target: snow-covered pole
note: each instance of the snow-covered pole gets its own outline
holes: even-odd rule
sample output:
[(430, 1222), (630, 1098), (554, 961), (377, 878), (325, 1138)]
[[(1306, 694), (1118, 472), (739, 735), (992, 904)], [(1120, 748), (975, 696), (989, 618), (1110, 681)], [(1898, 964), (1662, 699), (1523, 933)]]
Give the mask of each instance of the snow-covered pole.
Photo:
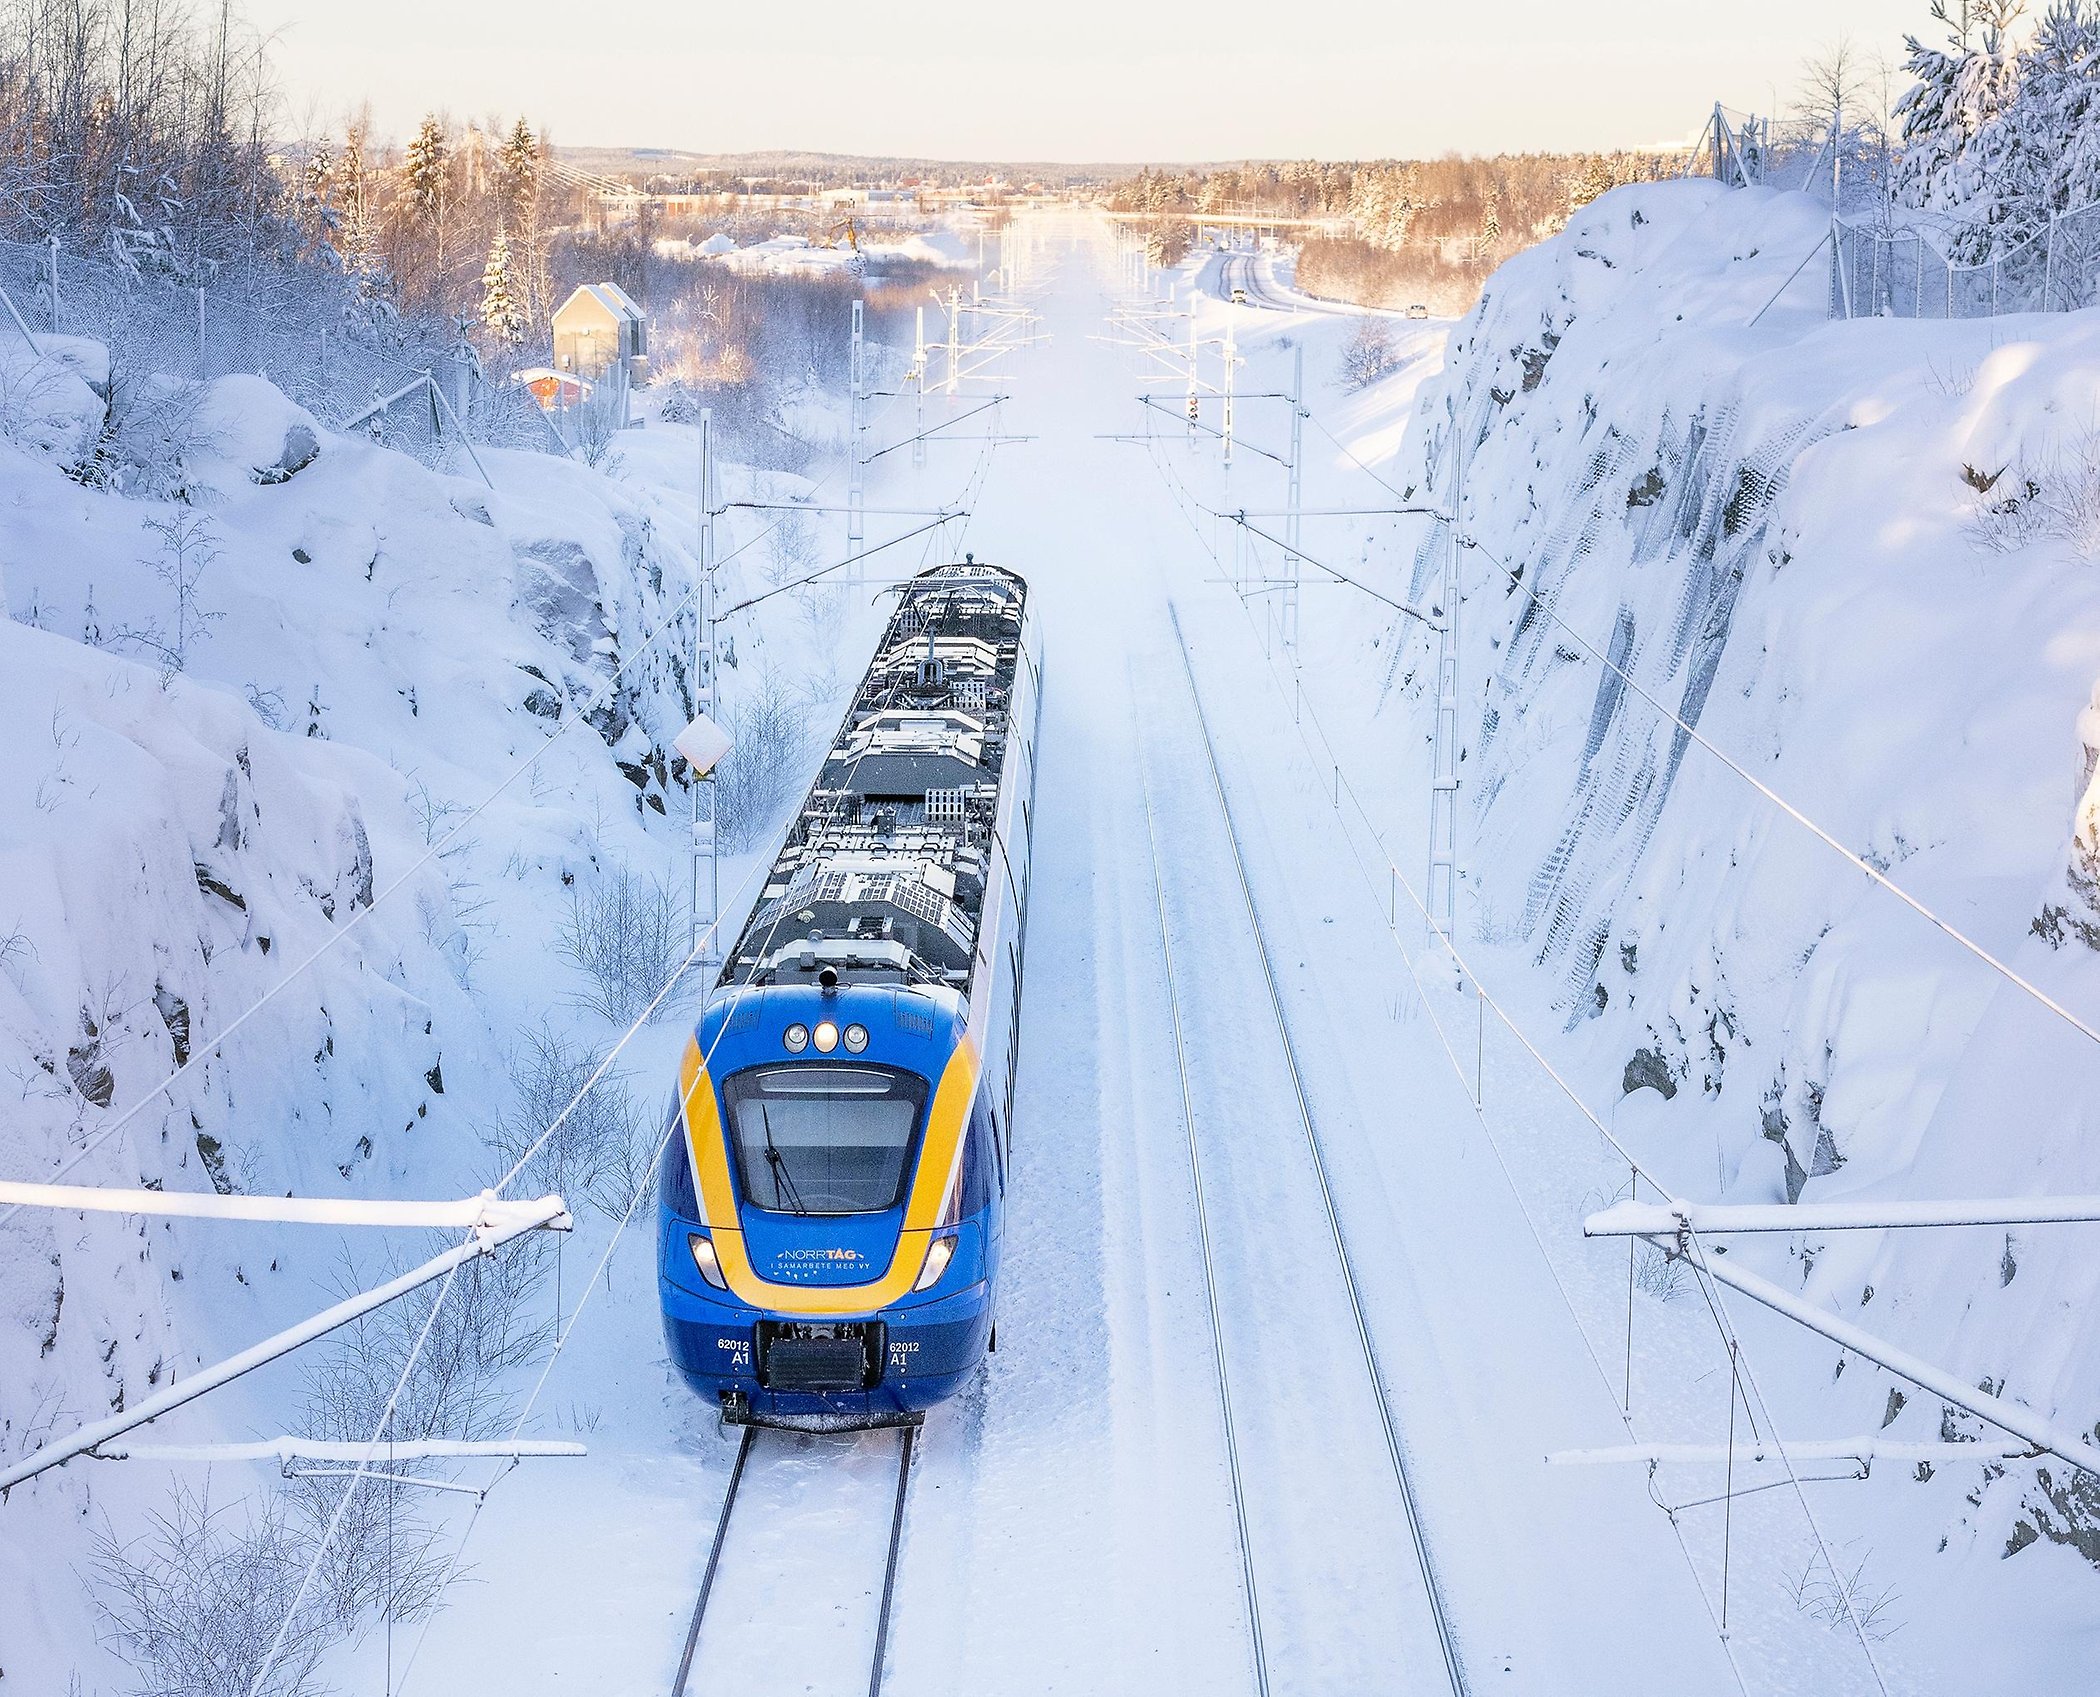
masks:
[[(849, 361), (849, 408), (848, 433), (849, 482), (847, 526), (848, 554), (857, 557), (861, 551), (864, 533), (863, 519), (865, 464), (863, 448), (864, 412), (864, 300), (856, 297), (851, 306)], [(861, 579), (857, 566), (848, 577), (849, 588), (858, 589)]]
[[(131, 1460), (171, 1463), (214, 1464), (274, 1461), (284, 1466), (296, 1461), (360, 1463), (366, 1459), (369, 1446), (364, 1442), (316, 1440), (293, 1435), (247, 1442), (157, 1445), (114, 1442), (98, 1447), (86, 1459), (109, 1462)], [(587, 1446), (573, 1441), (530, 1439), (488, 1440), (424, 1439), (386, 1442), (389, 1462), (494, 1458), (573, 1458), (588, 1455)]]
[(1303, 339), (1294, 339), (1293, 380), (1290, 401), (1291, 425), (1286, 528), (1287, 547), (1285, 561), (1288, 582), (1282, 593), (1284, 640), (1295, 668), (1298, 662), (1298, 632), (1301, 565), (1298, 551), (1301, 529), (1301, 481), (1304, 357)]
[(1193, 447), (1196, 438), (1200, 404), (1198, 393), (1198, 336), (1194, 312), (1190, 316), (1188, 358), (1188, 386), (1186, 406), (1188, 444)]
[(2100, 1452), (2084, 1436), (2025, 1407), (1969, 1385), (1958, 1375), (1943, 1370), (1798, 1297), (1777, 1284), (1705, 1252), (1695, 1236), (1691, 1251), (1702, 1273), (1886, 1369), (1909, 1382), (2093, 1476), (2100, 1477)]
[(1811, 1232), (2100, 1222), (2100, 1195), (1778, 1204), (1705, 1204), (1674, 1200), (1658, 1203), (1621, 1202), (1585, 1217), (1583, 1229), (1585, 1237), (1675, 1236), (1682, 1232), (1727, 1233)]
[(912, 382), (915, 396), (916, 420), (913, 448), (913, 467), (922, 470), (926, 462), (925, 445), (925, 398), (927, 363), (927, 346), (925, 332), (925, 310), (922, 304), (917, 307)]
[(0, 1473), (0, 1493), (168, 1413), (439, 1278), (525, 1232), (551, 1226), (568, 1218), (561, 1197), (544, 1198), (524, 1215), (501, 1226), (478, 1231), (469, 1240), (382, 1285), (356, 1295), (176, 1383), (115, 1416), (80, 1427), (64, 1438), (52, 1440)]
[(1459, 563), (1463, 537), (1463, 451), (1461, 423), (1454, 404), (1448, 402), (1448, 446), (1451, 457), (1450, 534), (1440, 597), (1439, 647), (1431, 799), (1430, 861), (1427, 891), (1432, 924), (1447, 938), (1455, 936), (1456, 818), (1458, 779), (1457, 721), (1459, 654)]
[[(714, 474), (711, 408), (702, 408), (699, 425), (698, 502), (698, 551), (693, 666), (695, 716), (712, 716), (715, 706)], [(697, 955), (705, 932), (714, 921), (718, 899), (719, 868), (716, 843), (715, 790), (706, 788), (707, 804), (703, 811), (703, 787), (713, 785), (713, 774), (694, 774), (692, 789), (691, 932), (688, 951)], [(708, 896), (703, 914), (703, 879)]]
[(951, 284), (947, 305), (948, 311), (948, 331), (946, 349), (946, 392), (952, 396), (959, 391), (960, 364), (960, 348), (959, 327), (961, 307), (960, 289), (957, 285)]
[(544, 1216), (547, 1197), (532, 1201), (507, 1201), (488, 1191), (462, 1199), (439, 1201), (398, 1201), (188, 1192), (0, 1181), (0, 1206), (44, 1208), (67, 1213), (112, 1213), (148, 1217), (205, 1219), (231, 1222), (406, 1229), (486, 1229)]

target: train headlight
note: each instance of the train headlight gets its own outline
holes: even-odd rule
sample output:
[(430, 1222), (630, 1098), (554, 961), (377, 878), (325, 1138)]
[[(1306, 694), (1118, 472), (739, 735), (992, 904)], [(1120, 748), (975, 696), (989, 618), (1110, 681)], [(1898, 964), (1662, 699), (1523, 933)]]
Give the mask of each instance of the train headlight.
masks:
[(913, 1287), (914, 1293), (929, 1290), (939, 1283), (947, 1270), (955, 1251), (957, 1239), (950, 1236), (936, 1239), (931, 1243), (923, 1269)]
[(847, 1025), (843, 1033), (844, 1046), (848, 1052), (858, 1055), (866, 1050), (869, 1040), (869, 1035), (865, 1026), (857, 1024)]
[(826, 1020), (817, 1024), (812, 1035), (814, 1046), (821, 1053), (830, 1054), (838, 1045), (840, 1035), (838, 1026), (831, 1021)]
[(783, 1036), (784, 1047), (790, 1052), (799, 1053), (806, 1048), (810, 1040), (810, 1033), (807, 1025), (796, 1023), (787, 1027)]
[(729, 1288), (719, 1263), (714, 1245), (709, 1237), (699, 1233), (688, 1233), (689, 1248), (696, 1266), (706, 1283), (715, 1288), (725, 1291)]

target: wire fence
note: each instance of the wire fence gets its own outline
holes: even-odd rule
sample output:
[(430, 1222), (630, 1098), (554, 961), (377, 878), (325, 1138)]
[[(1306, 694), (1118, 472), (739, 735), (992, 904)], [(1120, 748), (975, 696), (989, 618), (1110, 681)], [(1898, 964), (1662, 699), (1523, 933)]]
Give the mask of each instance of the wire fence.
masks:
[(2077, 310), (2100, 303), (2100, 204), (2053, 215), (2045, 230), (1979, 264), (1962, 264), (1946, 256), (1925, 226), (1898, 222), (1909, 210), (1895, 205), (1887, 187), (1894, 160), (1887, 141), (1861, 133), (1775, 129), (1771, 121), (1716, 105), (1692, 157), (1698, 167), (1727, 185), (1797, 189), (1833, 206), (1828, 307), (1831, 317), (1979, 318), (2007, 314)]
[(1832, 280), (1832, 316), (1971, 318), (2003, 314), (2078, 310), (2100, 301), (2100, 204), (2053, 216), (2045, 231), (1984, 263), (1968, 267), (1951, 261), (1918, 229), (1876, 227), (1840, 218)]
[(354, 431), (445, 469), (457, 449), (474, 445), (564, 453), (565, 446), (528, 392), (486, 369), (465, 340), (410, 321), (385, 319), (340, 281), (260, 268), (238, 290), (183, 287), (50, 244), (0, 243), (0, 340), (21, 332), (83, 336), (108, 347), (113, 388), (142, 375), (200, 383), (243, 372), (264, 377), (330, 428)]

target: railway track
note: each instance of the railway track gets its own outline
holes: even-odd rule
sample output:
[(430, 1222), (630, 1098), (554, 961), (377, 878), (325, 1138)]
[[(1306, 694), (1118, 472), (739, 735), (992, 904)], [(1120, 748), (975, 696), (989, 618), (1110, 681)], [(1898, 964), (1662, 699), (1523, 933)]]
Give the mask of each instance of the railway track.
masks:
[[(1352, 1329), (1404, 1514), (1409, 1541), (1427, 1602), (1443, 1677), (1453, 1697), (1469, 1697), (1469, 1686), (1423, 1524), (1409, 1459), (1386, 1389), (1386, 1381), (1365, 1312), (1352, 1255), (1331, 1186), (1327, 1156), (1309, 1100), (1211, 732), (1178, 616), (1169, 608), (1184, 681), (1201, 737), (1210, 792), (1227, 841), (1246, 923), (1258, 953), (1270, 1022), (1285, 1067), (1319, 1194), (1320, 1208), (1346, 1295)], [(1240, 1551), (1254, 1685), (1261, 1697), (1271, 1694), (1270, 1644), (1265, 1631), (1240, 1434), (1234, 1417), (1232, 1363), (1222, 1322), (1211, 1223), (1204, 1185), (1198, 1119), (1183, 1032), (1185, 1002), (1161, 871), (1161, 840), (1154, 815), (1151, 774), (1141, 755), (1141, 773), (1157, 909), (1211, 1325), (1218, 1393)]]
[[(789, 1446), (808, 1443), (813, 1435), (746, 1425), (742, 1431), (671, 1690), (671, 1697), (686, 1697), (714, 1687), (715, 1681), (697, 1679), (711, 1611), (721, 1581), (732, 1569), (724, 1564), (738, 1507), (753, 1476), (753, 1454), (763, 1445), (790, 1459)], [(895, 1427), (899, 1439), (893, 1489), (889, 1494), (889, 1509), (882, 1572), (867, 1658), (866, 1697), (880, 1697), (883, 1687), (909, 1482), (918, 1430), (916, 1426)], [(790, 1594), (797, 1618), (779, 1627), (786, 1643), (804, 1635), (817, 1616), (818, 1600), (802, 1587), (802, 1575), (781, 1567), (783, 1575), (791, 1579)], [(763, 1472), (768, 1459), (761, 1459), (757, 1468)], [(740, 1520), (734, 1530), (746, 1530)]]

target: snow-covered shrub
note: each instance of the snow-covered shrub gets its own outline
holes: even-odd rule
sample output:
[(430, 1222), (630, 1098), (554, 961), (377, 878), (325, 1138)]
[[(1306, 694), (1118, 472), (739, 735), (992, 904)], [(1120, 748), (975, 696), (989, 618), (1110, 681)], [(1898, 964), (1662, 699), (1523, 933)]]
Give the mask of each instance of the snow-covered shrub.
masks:
[(2001, 553), (2040, 541), (2060, 541), (2084, 564), (2100, 563), (2100, 428), (2095, 426), (2053, 452), (2033, 459), (2021, 458), (1993, 472), (1965, 467), (1964, 479), (1977, 493), (1970, 529), (1977, 543)]
[(90, 486), (141, 499), (176, 499), (188, 493), (184, 461), (193, 441), (193, 421), (204, 394), (201, 384), (139, 368), (124, 361), (112, 359), (106, 424), (78, 474)]
[(315, 1536), (277, 1501), (228, 1508), (178, 1485), (165, 1512), (154, 1516), (148, 1533), (125, 1543), (106, 1532), (98, 1539), (94, 1561), (106, 1644), (134, 1669), (137, 1697), (249, 1697), (280, 1628), (291, 1616), (264, 1691), (271, 1697), (315, 1697), (322, 1689), (315, 1675), (321, 1656), (341, 1634), (326, 1600), (314, 1589), (293, 1616), (294, 1603), (313, 1553)]
[[(550, 1324), (537, 1300), (551, 1255), (543, 1238), (533, 1235), (462, 1266), (450, 1279), (423, 1288), (342, 1328), (307, 1374), (299, 1434), (322, 1441), (365, 1444), (377, 1433), (401, 1441), (433, 1438), (483, 1440), (501, 1435), (513, 1415), (503, 1376), (536, 1357), (549, 1336)], [(291, 1479), (285, 1489), (289, 1519), (317, 1548), (332, 1523), (312, 1592), (317, 1607), (344, 1633), (373, 1611), (398, 1619), (414, 1619), (436, 1606), (445, 1566), (434, 1551), (434, 1530), (400, 1486), (368, 1478), (351, 1487), (342, 1478), (318, 1474)], [(404, 1270), (421, 1256), (410, 1252), (373, 1269), (347, 1268), (343, 1286), (361, 1288)], [(375, 1459), (390, 1472), (416, 1473), (420, 1463), (387, 1461), (383, 1443)]]
[(1660, 1302), (1668, 1302), (1682, 1292), (1690, 1277), (1686, 1261), (1650, 1243), (1640, 1242), (1634, 1246), (1634, 1283), (1641, 1292)]
[(175, 505), (166, 512), (147, 517), (143, 523), (158, 543), (152, 570), (172, 599), (167, 623), (151, 620), (112, 629), (112, 639), (130, 644), (159, 666), (163, 685), (187, 668), (192, 648), (223, 615), (205, 606), (201, 593), (205, 573), (220, 554), (210, 518), (188, 507)]
[(1878, 1642), (1887, 1639), (1901, 1624), (1888, 1616), (1899, 1598), (1893, 1588), (1874, 1585), (1867, 1575), (1867, 1558), (1854, 1558), (1848, 1553), (1832, 1558), (1842, 1564), (1837, 1569), (1819, 1552), (1810, 1555), (1799, 1574), (1789, 1574), (1783, 1583), (1798, 1612), (1837, 1632), (1857, 1631)]
[(617, 864), (592, 881), (579, 883), (571, 892), (569, 909), (557, 938), (557, 951), (584, 974), (592, 988), (579, 999), (583, 1006), (617, 1025), (635, 1020), (686, 962), (690, 942), (683, 901), (667, 880), (650, 878)]
[[(635, 1113), (624, 1073), (611, 1069), (593, 1085), (592, 1077), (604, 1060), (603, 1052), (568, 1041), (544, 1026), (527, 1032), (512, 1062), (514, 1105), (490, 1141), (507, 1165), (526, 1161), (510, 1192), (517, 1195), (559, 1193), (575, 1208), (586, 1202), (617, 1218), (633, 1198), (649, 1153), (642, 1140), (645, 1128)], [(543, 1146), (533, 1147), (553, 1127)]]
[(783, 805), (803, 785), (810, 735), (810, 706), (776, 675), (768, 675), (751, 697), (727, 716), (735, 745), (718, 767), (713, 780), (716, 836), (723, 849), (738, 850), (749, 845), (774, 821)]
[(1366, 313), (1358, 319), (1350, 337), (1342, 349), (1340, 380), (1345, 387), (1354, 390), (1367, 387), (1389, 373), (1397, 362), (1398, 355), (1389, 325), (1383, 318)]
[(11, 325), (0, 324), (0, 439), (63, 467), (78, 467), (88, 458), (105, 419), (105, 405), (91, 379), (96, 370), (77, 355), (100, 356), (99, 374), (106, 386), (106, 357), (98, 345), (71, 338), (43, 337), (34, 348), (26, 345)]

